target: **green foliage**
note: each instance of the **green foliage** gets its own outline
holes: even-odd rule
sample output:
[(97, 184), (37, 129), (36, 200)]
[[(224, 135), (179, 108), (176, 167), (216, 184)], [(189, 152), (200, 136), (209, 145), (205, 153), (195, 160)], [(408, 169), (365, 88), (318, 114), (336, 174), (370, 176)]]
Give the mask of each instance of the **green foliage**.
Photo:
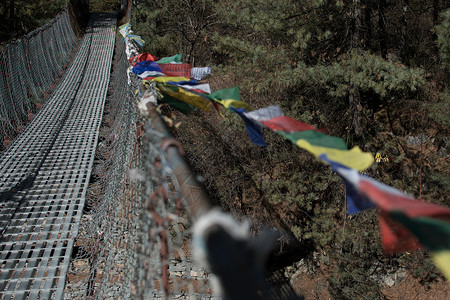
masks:
[(362, 53), (351, 52), (353, 53), (339, 57), (338, 60), (331, 65), (326, 65), (320, 64), (310, 67), (302, 65), (296, 68), (292, 71), (286, 71), (284, 75), (291, 86), (300, 85), (310, 85), (315, 84), (317, 87), (325, 90), (329, 96), (342, 98), (347, 97), (352, 88), (356, 88), (363, 92), (369, 92), (374, 94), (381, 98), (401, 97), (416, 92), (425, 85), (424, 70), (408, 68), (402, 65), (387, 61), (378, 56), (366, 52)]
[(117, 12), (120, 8), (121, 1), (119, 0), (90, 0), (89, 3), (89, 7), (91, 12)]
[[(406, 137), (437, 126), (426, 114), (422, 105), (440, 93), (442, 106), (427, 107), (435, 119), (447, 124), (448, 98), (436, 82), (441, 75), (428, 72), (437, 60), (436, 48), (432, 47), (429, 1), (412, 0), (403, 20), (397, 14), (403, 10), (402, 1), (389, 1), (383, 12), (376, 1), (293, 0), (182, 1), (154, 1), (135, 6), (133, 29), (146, 39), (146, 50), (160, 57), (182, 52), (186, 61), (213, 66), (214, 74), (208, 78), (214, 90), (239, 85), (242, 99), (254, 108), (277, 104), (281, 106), (286, 115), (321, 128), (326, 127), (330, 135), (342, 137), (349, 146), (356, 144), (365, 150), (388, 157), (390, 161), (373, 165), (366, 173), (378, 180), (436, 203), (444, 203), (447, 191), (442, 185), (446, 179), (446, 167), (432, 150), (435, 145), (429, 144), (429, 153), (407, 145)], [(326, 252), (333, 268), (329, 281), (331, 294), (337, 299), (375, 299), (380, 297), (378, 275), (395, 270), (404, 265), (420, 266), (420, 255), (409, 255), (407, 261), (401, 256), (386, 258), (381, 249), (376, 209), (350, 218), (346, 216), (345, 190), (341, 182), (327, 167), (276, 134), (265, 132), (267, 147), (255, 147), (248, 140), (242, 121), (237, 115), (225, 113), (226, 119), (218, 122), (217, 117), (196, 112), (192, 117), (181, 116), (182, 125), (176, 136), (183, 144), (196, 171), (203, 175), (205, 185), (214, 201), (225, 209), (253, 220), (255, 224), (265, 224), (290, 232), (299, 240), (310, 242), (315, 250)], [(352, 125), (349, 121), (356, 110), (349, 103), (350, 94), (360, 94), (359, 109), (364, 117), (365, 137), (355, 138), (349, 133)], [(388, 59), (381, 57), (380, 38), (388, 38)], [(433, 281), (433, 270), (425, 266), (418, 276)], [(360, 42), (354, 43), (355, 23), (359, 23)], [(355, 18), (355, 3), (360, 3), (361, 15)], [(386, 23), (386, 33), (379, 27), (383, 19)]]
[(437, 279), (440, 275), (440, 273), (429, 257), (422, 257), (422, 263), (420, 264), (415, 264), (413, 270), (412, 275), (416, 278), (417, 278), (426, 286), (428, 286), (433, 280)]
[(445, 68), (450, 71), (450, 9), (449, 9), (441, 14), (443, 19), (440, 25), (436, 26), (435, 30), (437, 35), (437, 43), (439, 48), (440, 54), (442, 60), (441, 64), (442, 68)]
[(5, 42), (13, 38), (19, 37), (50, 21), (69, 1), (51, 0), (46, 1), (40, 0), (35, 1), (15, 0), (5, 0), (0, 6), (0, 17), (2, 17), (2, 21), (0, 24), (0, 42)]
[(383, 273), (389, 266), (387, 260), (382, 266), (381, 262), (385, 259), (380, 246), (376, 214), (370, 211), (359, 214), (351, 220), (347, 220), (345, 225), (338, 231), (336, 240), (331, 245), (337, 246), (327, 251), (338, 264), (328, 279), (330, 286), (329, 290), (331, 295), (336, 299), (378, 299), (380, 295), (376, 276)]
[(375, 280), (367, 276), (367, 265), (363, 264), (358, 264), (354, 261), (354, 257), (344, 257), (343, 262), (338, 265), (334, 272), (330, 275), (329, 280), (330, 287), (329, 290), (331, 295), (336, 299), (379, 299), (380, 297), (379, 287)]
[(430, 115), (433, 119), (445, 126), (450, 126), (450, 91), (447, 91), (440, 93), (438, 102), (434, 103), (430, 102), (431, 103), (425, 103), (425, 106), (429, 109)]

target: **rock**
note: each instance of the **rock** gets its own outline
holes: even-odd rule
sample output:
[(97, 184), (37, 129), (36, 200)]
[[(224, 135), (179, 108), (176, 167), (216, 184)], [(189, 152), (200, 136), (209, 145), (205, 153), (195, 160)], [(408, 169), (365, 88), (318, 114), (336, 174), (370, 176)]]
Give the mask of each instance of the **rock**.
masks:
[(424, 134), (420, 134), (422, 135), (414, 136), (408, 136), (406, 141), (408, 145), (416, 146), (425, 143), (429, 138), (429, 136)]
[(395, 279), (396, 283), (397, 283), (401, 282), (406, 276), (406, 271), (400, 271), (396, 273), (396, 281)]
[(174, 265), (176, 266), (169, 266), (169, 270), (173, 272), (181, 272), (186, 271), (186, 267), (184, 266), (180, 266)]
[(173, 276), (182, 277), (182, 272), (174, 272), (169, 270), (169, 276)]
[(205, 273), (203, 270), (198, 271), (194, 270), (191, 270), (190, 274), (192, 278), (193, 277), (204, 277)]
[(385, 277), (384, 280), (384, 284), (385, 284), (389, 287), (391, 287), (395, 285), (395, 281), (392, 275), (389, 275)]

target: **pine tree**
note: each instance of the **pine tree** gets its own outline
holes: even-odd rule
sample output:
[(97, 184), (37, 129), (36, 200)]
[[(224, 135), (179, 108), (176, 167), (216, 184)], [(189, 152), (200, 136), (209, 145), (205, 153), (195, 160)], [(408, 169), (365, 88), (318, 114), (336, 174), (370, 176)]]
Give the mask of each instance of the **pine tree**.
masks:
[(46, 1), (42, 0), (35, 1), (17, 0), (5, 0), (0, 8), (0, 15), (3, 16), (0, 28), (0, 42), (5, 42), (13, 38), (19, 37), (50, 21), (67, 3), (67, 1), (51, 0)]

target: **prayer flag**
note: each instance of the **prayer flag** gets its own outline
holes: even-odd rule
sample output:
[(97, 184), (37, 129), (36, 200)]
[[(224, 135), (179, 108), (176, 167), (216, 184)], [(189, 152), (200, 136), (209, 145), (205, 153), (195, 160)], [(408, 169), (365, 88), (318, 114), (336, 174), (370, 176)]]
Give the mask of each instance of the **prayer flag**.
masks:
[(230, 107), (230, 109), (237, 113), (243, 120), (244, 122), (250, 138), (253, 143), (260, 146), (266, 146), (263, 136), (260, 129), (260, 126), (256, 124), (249, 119), (245, 116), (245, 109), (241, 108)]
[(166, 82), (170, 84), (181, 85), (197, 85), (199, 84), (197, 80), (191, 79), (187, 81), (170, 82)]
[[(359, 184), (359, 189), (371, 199), (377, 206), (381, 210), (388, 213), (389, 217), (401, 224), (411, 232), (419, 241), (424, 246), (431, 250), (450, 250), (450, 208), (449, 208), (426, 202), (419, 201), (391, 187), (376, 181), (368, 177), (360, 178)], [(388, 251), (397, 252), (396, 245), (389, 245)], [(398, 244), (404, 243), (400, 238)]]
[(192, 105), (206, 111), (209, 111), (212, 105), (211, 101), (203, 94), (197, 93), (191, 90), (187, 90), (175, 85), (165, 84), (159, 84), (155, 87), (162, 93), (168, 95), (176, 99)]
[(271, 106), (267, 107), (252, 111), (244, 113), (247, 118), (254, 121), (259, 123), (260, 121), (263, 126), (262, 120), (263, 121), (269, 120), (276, 117), (283, 116), (284, 114), (279, 106)]
[(381, 183), (367, 176), (361, 175), (357, 171), (335, 166), (335, 171), (349, 183), (354, 187), (357, 192), (362, 194), (366, 197), (380, 209), (380, 228), (383, 247), (386, 253), (394, 253), (407, 250), (412, 250), (424, 246), (432, 251), (432, 258), (435, 263), (442, 271), (449, 281), (450, 279), (450, 208), (430, 203), (419, 201), (408, 195), (394, 188)]
[(446, 250), (442, 251), (434, 251), (431, 253), (431, 257), (434, 263), (442, 272), (449, 282), (450, 280), (450, 251)]
[(366, 196), (355, 187), (354, 183), (356, 179), (350, 176), (366, 176), (355, 172), (350, 172), (348, 176), (344, 176), (340, 173), (351, 169), (343, 165), (333, 161), (329, 160), (325, 154), (318, 157), (329, 163), (334, 171), (341, 177), (346, 188), (347, 206), (347, 214), (351, 215), (375, 207), (375, 204)]
[(195, 91), (204, 93), (209, 94), (211, 93), (210, 85), (206, 83), (206, 84), (188, 85), (181, 84), (177, 84), (177, 85), (182, 87), (186, 89), (193, 90)]
[(290, 132), (310, 130), (315, 130), (317, 129), (313, 126), (294, 119), (287, 116), (280, 116), (267, 120), (261, 121), (261, 123), (265, 125), (268, 128), (275, 131), (280, 131)]
[(154, 60), (153, 56), (148, 53), (142, 53), (140, 54), (130, 58), (128, 62), (134, 66), (136, 63), (144, 61), (154, 61)]
[(201, 80), (205, 77), (211, 73), (211, 68), (209, 67), (196, 67), (191, 69), (191, 74), (192, 78), (197, 80)]
[(181, 63), (182, 54), (176, 54), (176, 55), (169, 57), (164, 57), (157, 61), (156, 62), (156, 63), (161, 64), (177, 63)]
[(130, 29), (130, 27), (129, 23), (126, 23), (124, 24), (119, 27), (119, 31), (122, 35), (125, 38), (127, 35)]
[(156, 63), (152, 61), (143, 61), (135, 64), (133, 68), (133, 73), (137, 74), (141, 74), (145, 72), (146, 71), (154, 71), (162, 73), (162, 69)]
[(159, 64), (160, 67), (165, 75), (171, 77), (183, 77), (190, 78), (191, 74), (191, 65), (189, 64), (181, 64), (183, 63), (178, 64), (174, 64), (168, 63), (170, 64)]
[(241, 101), (241, 97), (240, 96), (238, 87), (233, 87), (235, 88), (227, 88), (216, 91), (212, 93), (211, 92), (210, 98), (213, 98), (221, 100), (226, 99), (231, 99)]
[(157, 77), (150, 80), (153, 82), (167, 83), (172, 82), (172, 83), (183, 82), (189, 81), (189, 79), (184, 77)]
[[(345, 142), (340, 138), (332, 136), (327, 135), (317, 131), (311, 130), (305, 130), (303, 131), (297, 131), (289, 133), (284, 131), (278, 131), (278, 133), (296, 145), (301, 139), (307, 141), (310, 145), (315, 146), (328, 147), (326, 148), (338, 149), (348, 151)], [(306, 124), (299, 122), (301, 124), (297, 124), (288, 129), (296, 128), (297, 129), (306, 128), (310, 128), (311, 125)], [(267, 121), (263, 121), (264, 124), (267, 124)], [(283, 126), (278, 126), (279, 129)], [(286, 123), (284, 127), (287, 127)]]
[(165, 76), (165, 74), (161, 72), (155, 71), (146, 71), (142, 73), (137, 76), (143, 79), (148, 80), (147, 78), (152, 77), (152, 78), (161, 76)]
[[(238, 87), (233, 87), (235, 88), (228, 88), (219, 90), (212, 93), (209, 96), (210, 99), (218, 103), (227, 108), (235, 108), (239, 109), (242, 108), (245, 110), (249, 110), (250, 106), (246, 103), (242, 101), (241, 100)], [(246, 116), (245, 118), (248, 120)]]
[(139, 49), (142, 49), (144, 44), (144, 41), (140, 36), (136, 35), (128, 34), (127, 36), (131, 42), (135, 44)]
[(308, 151), (314, 155), (318, 158), (322, 155), (325, 154), (329, 160), (340, 163), (345, 166), (349, 168), (355, 169), (360, 171), (366, 169), (371, 166), (374, 160), (372, 155), (369, 153), (362, 152), (360, 148), (356, 146), (349, 150), (344, 150), (313, 145), (305, 140), (299, 140), (295, 143), (300, 147)]

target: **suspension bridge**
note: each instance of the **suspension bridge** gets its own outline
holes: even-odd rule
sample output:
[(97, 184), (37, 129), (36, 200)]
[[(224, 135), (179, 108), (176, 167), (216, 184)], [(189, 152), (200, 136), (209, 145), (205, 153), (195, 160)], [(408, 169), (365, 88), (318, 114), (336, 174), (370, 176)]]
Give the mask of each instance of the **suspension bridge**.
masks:
[(46, 102), (33, 119), (0, 157), (0, 239), (0, 259), (1, 263), (0, 290), (3, 299), (62, 299), (74, 240), (77, 235), (93, 163), (103, 110), (108, 88), (115, 38), (116, 15), (110, 14), (93, 15), (73, 60), (62, 79)]

